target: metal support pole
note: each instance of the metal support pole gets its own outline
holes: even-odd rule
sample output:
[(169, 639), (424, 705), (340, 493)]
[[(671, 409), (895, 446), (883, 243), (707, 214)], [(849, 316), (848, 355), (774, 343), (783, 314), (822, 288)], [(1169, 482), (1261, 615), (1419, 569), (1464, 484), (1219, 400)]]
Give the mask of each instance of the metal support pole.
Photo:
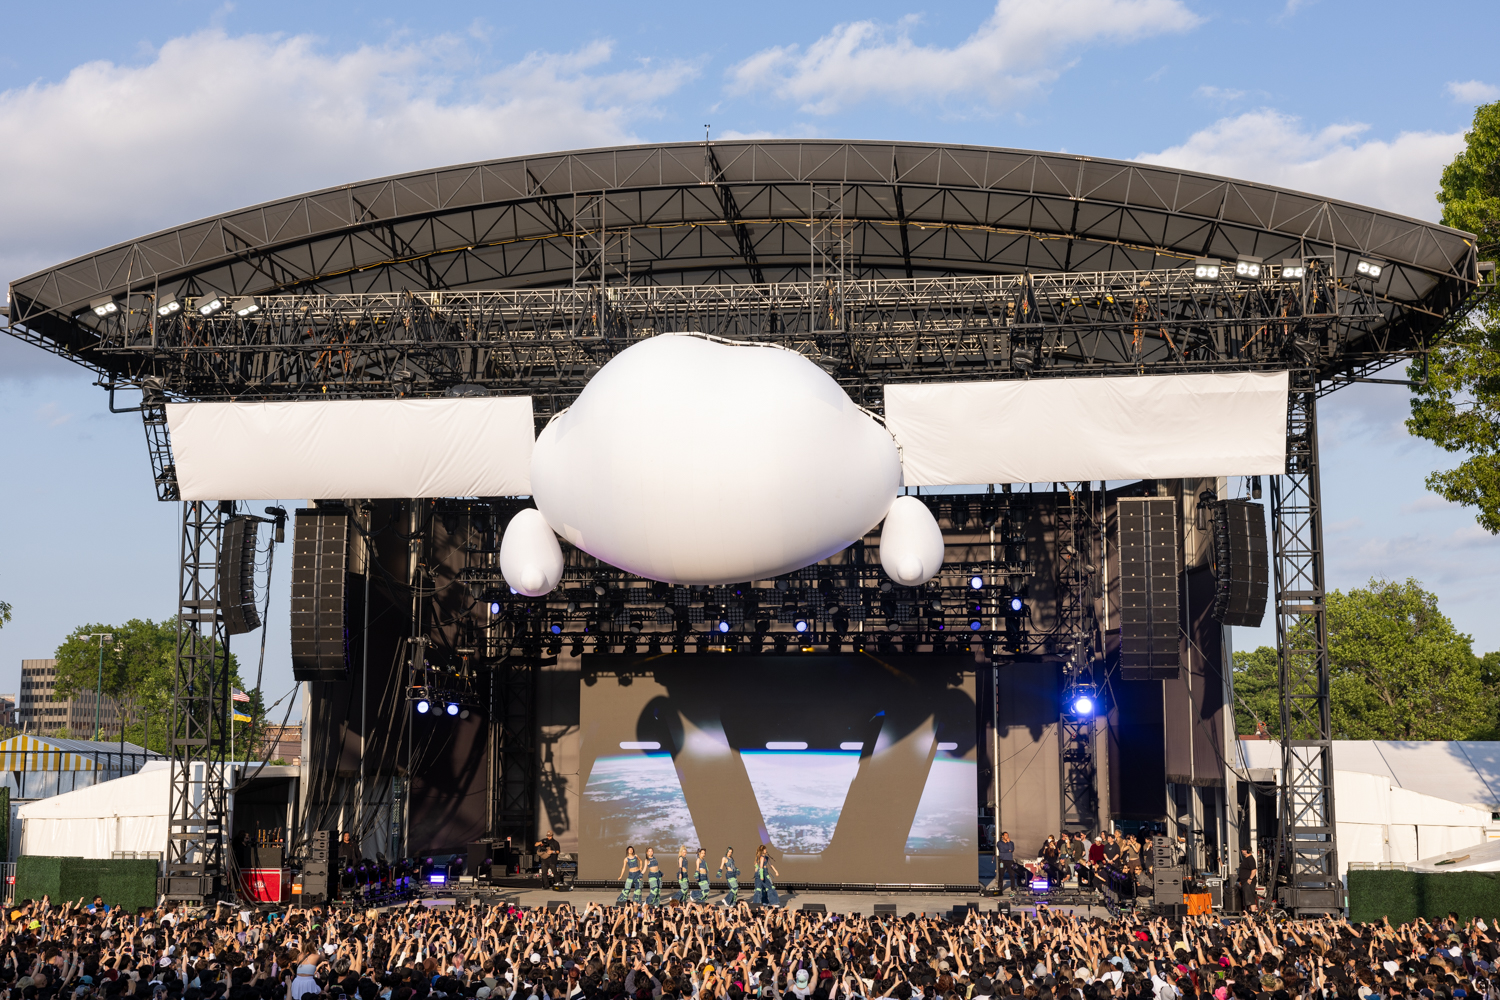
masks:
[(1296, 915), (1338, 912), (1343, 906), (1341, 875), (1337, 861), (1330, 709), (1330, 688), (1316, 418), (1317, 381), (1311, 371), (1295, 371), (1291, 377), (1288, 406), (1286, 475), (1271, 478), (1282, 760), (1276, 861), (1273, 871), (1284, 905)]

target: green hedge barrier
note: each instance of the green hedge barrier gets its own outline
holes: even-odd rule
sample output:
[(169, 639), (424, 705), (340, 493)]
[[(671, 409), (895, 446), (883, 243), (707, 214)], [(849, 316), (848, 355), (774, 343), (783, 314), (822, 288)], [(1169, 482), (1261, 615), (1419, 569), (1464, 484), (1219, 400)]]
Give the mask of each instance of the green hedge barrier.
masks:
[(1422, 918), (1432, 921), (1446, 917), (1450, 911), (1456, 912), (1462, 922), (1478, 917), (1493, 921), (1500, 916), (1500, 872), (1458, 872), (1444, 873), (1389, 870), (1351, 870), (1348, 875), (1349, 915), (1353, 922), (1376, 922), (1385, 917), (1395, 924)]
[(154, 906), (157, 899), (158, 862), (151, 859), (130, 859), (108, 860), (67, 857), (23, 856), (17, 861), (14, 899), (40, 899), (45, 895), (55, 902), (83, 899), (90, 902), (96, 895), (102, 896), (105, 903), (135, 909)]

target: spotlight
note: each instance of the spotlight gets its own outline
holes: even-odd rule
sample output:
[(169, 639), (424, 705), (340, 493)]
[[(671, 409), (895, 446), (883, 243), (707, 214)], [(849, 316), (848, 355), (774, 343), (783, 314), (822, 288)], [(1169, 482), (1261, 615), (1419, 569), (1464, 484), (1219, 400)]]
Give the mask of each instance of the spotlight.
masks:
[(1008, 606), (1010, 611), (1015, 614), (1019, 614), (1023, 611), (1025, 607), (1023, 599), (1018, 596), (1012, 596), (1009, 600)]
[(223, 297), (215, 292), (211, 292), (199, 297), (197, 304), (197, 310), (201, 316), (210, 316), (224, 308), (225, 303)]
[(549, 626), (550, 632), (554, 635), (560, 635), (562, 631), (562, 627), (559, 623), (554, 623)]
[(119, 312), (119, 304), (111, 297), (107, 297), (90, 302), (90, 308), (95, 315), (102, 318)]
[(1247, 255), (1242, 255), (1237, 258), (1235, 269), (1235, 277), (1246, 280), (1258, 280), (1261, 276), (1263, 268), (1263, 262), (1261, 258)]
[(174, 294), (168, 293), (157, 301), (156, 312), (159, 317), (167, 317), (181, 310), (182, 304)]
[(1262, 498), (1263, 493), (1261, 480), (1259, 476), (1254, 476), (1251, 480), (1250, 490), (1252, 499), (1258, 500)]
[(728, 633), (731, 627), (730, 623), (725, 619), (721, 618), (717, 623), (716, 628), (719, 633)]
[(573, 656), (577, 657), (582, 655), (584, 648), (582, 638), (575, 638), (571, 644), (570, 653)]
[(969, 583), (970, 588), (974, 590), (982, 590), (985, 584), (982, 576), (978, 575), (975, 575), (970, 578)]
[(983, 623), (981, 619), (977, 618), (972, 618), (969, 622), (969, 628), (973, 631), (980, 631), (983, 627)]
[(1035, 368), (1036, 362), (1035, 351), (1027, 347), (1016, 347), (1012, 354), (1012, 365), (1016, 370), (1029, 373)]
[(498, 615), (501, 610), (501, 605), (497, 602), (491, 602), (489, 605), (489, 611), (491, 615)]
[(832, 624), (836, 632), (841, 634), (847, 632), (849, 627), (849, 620), (846, 614), (839, 613), (832, 616)]
[(233, 310), (238, 317), (245, 318), (261, 310), (260, 307), (253, 298), (247, 297), (242, 297), (234, 303)]
[(1302, 280), (1306, 275), (1306, 269), (1304, 261), (1294, 258), (1281, 260), (1280, 276), (1284, 280)]
[(1071, 709), (1074, 715), (1081, 717), (1088, 717), (1093, 715), (1096, 707), (1093, 695), (1087, 691), (1081, 691), (1072, 698)]
[(470, 711), (467, 709), (462, 709), (459, 713), (459, 719), (468, 719), (470, 716)]
[(461, 709), (458, 703), (454, 702), (449, 702), (446, 706), (446, 713), (450, 716), (457, 716)]
[(1194, 267), (1195, 278), (1202, 280), (1216, 281), (1220, 278), (1221, 265), (1220, 261), (1210, 258), (1200, 258), (1195, 260)]
[(1367, 277), (1373, 280), (1380, 277), (1386, 265), (1382, 262), (1364, 258), (1359, 258), (1356, 267), (1357, 274), (1363, 277)]
[(430, 710), (430, 701), (424, 698), (416, 702), (416, 711), (420, 714), (427, 714)]
[(804, 633), (808, 631), (809, 625), (808, 621), (804, 618), (800, 617), (794, 621), (794, 630), (799, 633)]

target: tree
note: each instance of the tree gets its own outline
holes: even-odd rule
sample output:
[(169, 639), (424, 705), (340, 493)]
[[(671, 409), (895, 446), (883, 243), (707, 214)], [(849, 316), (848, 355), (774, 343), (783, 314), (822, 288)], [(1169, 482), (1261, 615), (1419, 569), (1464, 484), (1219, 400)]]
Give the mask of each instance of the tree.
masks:
[(12, 607), (8, 602), (0, 601), (0, 627), (2, 627), (12, 619)]
[[(1459, 633), (1437, 607), (1437, 598), (1412, 579), (1399, 583), (1372, 579), (1367, 587), (1330, 593), (1327, 605), (1331, 716), (1335, 739), (1437, 740), (1489, 738), (1496, 729), (1496, 685), (1500, 680), (1500, 652), (1475, 657), (1469, 636)], [(1277, 653), (1264, 645), (1251, 652), (1234, 653), (1236, 732), (1247, 735), (1255, 732), (1257, 718), (1265, 723), (1272, 736), (1280, 736), (1280, 719)]]
[[(1431, 473), (1425, 485), (1446, 499), (1477, 509), (1476, 519), (1488, 531), (1500, 534), (1500, 299), (1487, 288), (1474, 300), (1472, 310), (1452, 321), (1427, 361), (1425, 385), (1414, 391), (1407, 427), (1412, 434), (1429, 440), (1448, 451), (1468, 455), (1456, 468)], [(1500, 254), (1500, 102), (1478, 107), (1463, 150), (1443, 171), (1437, 198), (1443, 206), (1442, 223), (1478, 235), (1480, 259), (1494, 262)], [(1413, 382), (1423, 384), (1423, 367), (1420, 361), (1408, 370)]]
[[(158, 622), (147, 619), (133, 619), (120, 626), (91, 624), (77, 627), (56, 650), (57, 670), (56, 689), (59, 697), (72, 697), (83, 691), (94, 691), (99, 684), (99, 639), (87, 639), (88, 634), (109, 633), (115, 638), (104, 644), (102, 693), (115, 700), (127, 714), (126, 739), (138, 743), (150, 736), (150, 748), (165, 751), (168, 745), (177, 640), (177, 621), (173, 618)], [(238, 689), (242, 685), (235, 656), (229, 654), (230, 683)]]
[(1490, 728), (1491, 700), (1481, 681), (1478, 658), (1473, 655), (1470, 637), (1457, 631), (1450, 620), (1438, 610), (1437, 598), (1413, 579), (1400, 583), (1372, 579), (1367, 587), (1329, 594), (1327, 607), (1333, 727), (1338, 739), (1465, 740)]

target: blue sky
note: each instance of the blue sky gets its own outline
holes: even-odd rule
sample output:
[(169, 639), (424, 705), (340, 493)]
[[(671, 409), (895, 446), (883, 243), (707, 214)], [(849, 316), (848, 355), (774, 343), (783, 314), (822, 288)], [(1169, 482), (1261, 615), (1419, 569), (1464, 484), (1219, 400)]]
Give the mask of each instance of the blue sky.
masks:
[[(1054, 0), (1050, 2), (655, 4), (212, 4), (171, 0), (128, 4), (8, 5), (0, 84), (0, 283), (122, 239), (261, 200), (387, 173), (505, 155), (629, 142), (697, 140), (709, 124), (714, 135), (816, 136), (958, 142), (1146, 159), (1327, 194), (1434, 220), (1438, 172), (1460, 147), (1475, 104), (1500, 97), (1500, 72), (1488, 42), (1500, 28), (1500, 8), (1469, 4), (1330, 3), (1211, 4), (1194, 0)], [(171, 614), (176, 555), (175, 509), (154, 502), (138, 418), (111, 414), (83, 371), (0, 338), (0, 454), (10, 487), (0, 494), (0, 597), (16, 605), (16, 620), (0, 632), (0, 690), (15, 690), (21, 657), (46, 656), (74, 623)], [(1422, 477), (1454, 459), (1404, 433), (1405, 390), (1367, 384), (1328, 397), (1322, 413), (1329, 582), (1346, 588), (1376, 576), (1420, 578), (1481, 651), (1500, 647), (1493, 595), (1500, 584), (1500, 545), (1465, 513), (1424, 491)], [(264, 688), (273, 699), (292, 686), (286, 646), (284, 575), (273, 600)]]

